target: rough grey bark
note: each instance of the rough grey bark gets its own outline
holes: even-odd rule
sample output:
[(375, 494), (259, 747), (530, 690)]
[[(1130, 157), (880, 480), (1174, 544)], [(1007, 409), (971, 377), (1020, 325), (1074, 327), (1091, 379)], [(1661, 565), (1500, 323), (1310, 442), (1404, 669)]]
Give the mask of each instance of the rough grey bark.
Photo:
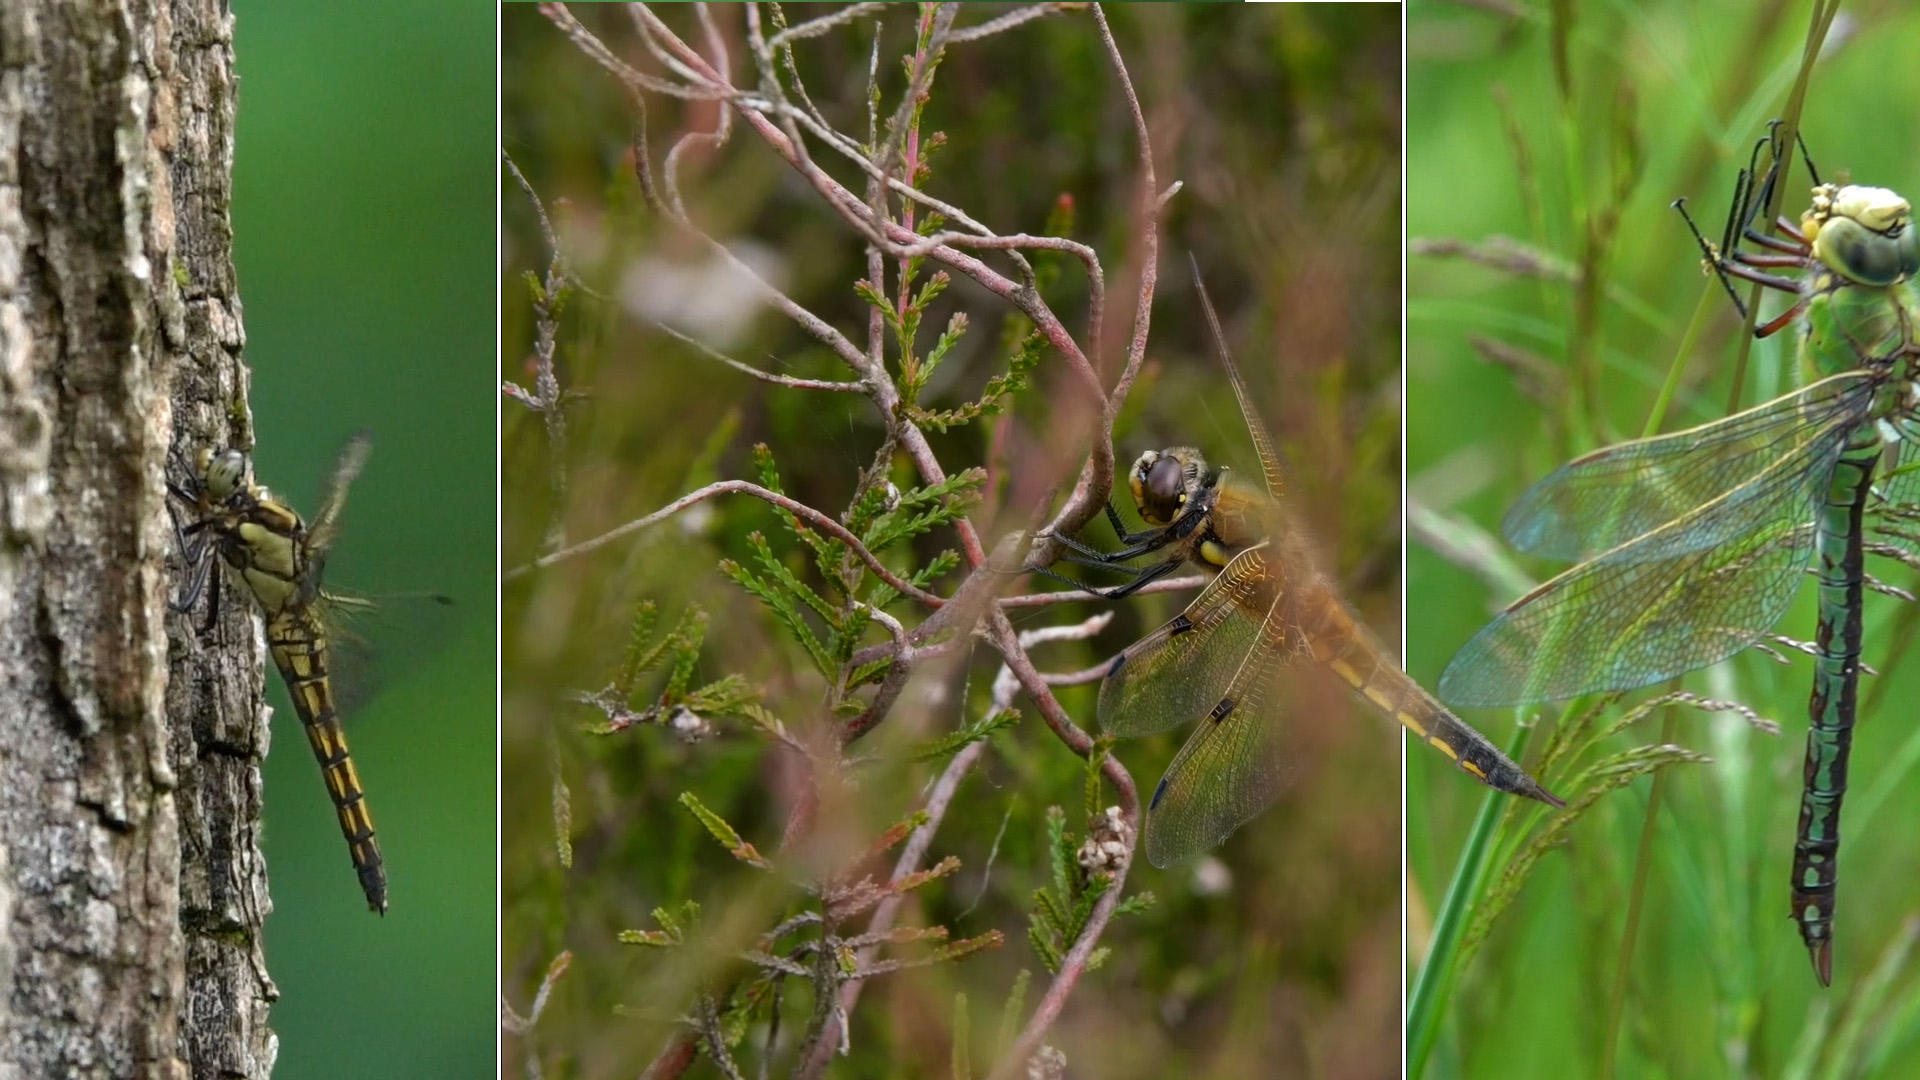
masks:
[(265, 1017), (274, 992), (257, 943), (268, 900), (258, 847), (259, 762), (266, 740), (260, 647), (249, 614), (231, 609), (207, 636), (167, 609), (176, 558), (162, 475), (170, 445), (251, 444), (228, 213), (234, 108), (230, 17), (216, 0), (0, 0), (0, 1077), (266, 1077), (277, 1047)]

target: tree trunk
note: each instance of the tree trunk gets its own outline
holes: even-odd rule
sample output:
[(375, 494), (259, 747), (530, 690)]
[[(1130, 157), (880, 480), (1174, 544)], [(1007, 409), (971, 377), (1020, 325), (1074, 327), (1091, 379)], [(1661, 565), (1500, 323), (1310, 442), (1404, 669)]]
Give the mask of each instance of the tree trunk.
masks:
[(228, 214), (234, 110), (230, 17), (217, 0), (0, 0), (0, 1002), (0, 1077), (266, 1077), (277, 1047), (265, 1017), (274, 992), (258, 946), (268, 903), (258, 839), (259, 763), (267, 735), (257, 622), (237, 604), (207, 634), (167, 608), (178, 562), (163, 480), (169, 446), (251, 445)]

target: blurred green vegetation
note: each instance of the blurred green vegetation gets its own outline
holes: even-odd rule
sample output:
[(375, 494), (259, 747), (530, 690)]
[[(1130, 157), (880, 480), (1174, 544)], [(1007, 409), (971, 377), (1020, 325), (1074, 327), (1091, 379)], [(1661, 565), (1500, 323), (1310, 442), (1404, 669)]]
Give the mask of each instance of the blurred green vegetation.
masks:
[[(1735, 403), (1733, 369), (1742, 326), (1669, 202), (1681, 195), (1717, 239), (1736, 173), (1783, 105), (1799, 64), (1810, 4), (1520, 4), (1509, 10), (1418, 1), (1408, 6), (1408, 233), (1411, 241), (1514, 239), (1548, 272), (1534, 277), (1450, 256), (1408, 256), (1407, 453), (1409, 499), (1497, 536), (1499, 517), (1522, 489), (1573, 454), (1641, 433), (1679, 350), (1684, 374), (1662, 429), (1682, 429), (1791, 389), (1793, 334), (1756, 344)], [(1676, 741), (1715, 760), (1668, 770), (1661, 809), (1648, 824), (1649, 780), (1608, 796), (1574, 824), (1560, 853), (1545, 860), (1444, 1004), (1442, 1039), (1425, 1075), (1480, 1078), (1599, 1074), (1611, 1054), (1617, 1076), (1914, 1076), (1920, 977), (1904, 959), (1919, 898), (1920, 854), (1900, 823), (1920, 801), (1914, 730), (1902, 706), (1920, 689), (1902, 663), (1913, 606), (1870, 595), (1863, 699), (1840, 855), (1835, 987), (1819, 989), (1787, 911), (1811, 662), (1798, 654), (1783, 666), (1751, 652), (1683, 681), (1689, 690), (1746, 704), (1784, 727), (1770, 738), (1731, 715), (1675, 714)], [(1920, 174), (1920, 144), (1910, 137), (1920, 97), (1920, 15), (1909, 4), (1865, 3), (1843, 9), (1812, 76), (1800, 129), (1823, 175), (1912, 191)], [(1416, 752), (1408, 759), (1409, 958), (1417, 966), (1481, 793), (1458, 784), (1443, 761)], [(1428, 682), (1496, 608), (1517, 596), (1416, 540), (1408, 550), (1409, 670)], [(1806, 589), (1776, 630), (1803, 641), (1814, 634), (1813, 595)], [(1593, 273), (1600, 303), (1583, 331), (1567, 269)], [(1613, 748), (1661, 741), (1666, 713), (1655, 713)], [(1646, 880), (1636, 939), (1622, 945), (1636, 874)], [(1480, 711), (1468, 719), (1505, 739), (1515, 717)], [(1496, 365), (1475, 350), (1484, 339), (1519, 357)], [(1807, 184), (1797, 169), (1786, 202), (1797, 216)], [(1542, 580), (1562, 567), (1531, 561), (1524, 568)], [(1561, 706), (1527, 710), (1552, 725)], [(1897, 584), (1911, 575), (1874, 566)]]
[[(1165, 219), (1152, 351), (1115, 438), (1120, 459), (1177, 442), (1247, 465), (1252, 452), (1194, 304), (1184, 252), (1196, 253), (1253, 390), (1294, 467), (1287, 499), (1372, 625), (1397, 639), (1399, 536), (1399, 9), (1389, 6), (1116, 5), (1108, 12), (1154, 133), (1159, 185), (1184, 182)], [(508, 584), (503, 591), (502, 983), (522, 1012), (553, 956), (573, 952), (539, 1032), (547, 1076), (632, 1076), (661, 1049), (690, 1000), (685, 965), (615, 941), (622, 930), (661, 930), (649, 912), (697, 900), (709, 925), (768, 928), (805, 899), (726, 855), (679, 799), (690, 792), (766, 856), (778, 855), (793, 792), (779, 752), (741, 720), (720, 719), (720, 737), (689, 747), (655, 725), (589, 736), (598, 714), (565, 698), (612, 682), (637, 603), (653, 600), (664, 630), (694, 603), (711, 615), (694, 687), (736, 671), (767, 690), (766, 706), (797, 733), (820, 729), (822, 683), (792, 639), (716, 568), (722, 557), (753, 565), (749, 534), (759, 530), (796, 573), (814, 573), (768, 505), (733, 497)], [(717, 364), (648, 324), (647, 310), (741, 361), (791, 376), (847, 378), (832, 356), (790, 322), (708, 279), (704, 250), (645, 211), (629, 162), (633, 109), (625, 92), (528, 6), (503, 11), (503, 144), (548, 206), (581, 289), (560, 327), (559, 376), (569, 391), (565, 536), (577, 542), (644, 515), (714, 478), (753, 478), (752, 445), (770, 445), (787, 493), (837, 516), (879, 444), (880, 429), (864, 397), (771, 387)], [(1214, 853), (1231, 886), (1203, 895), (1199, 868), (1134, 866), (1127, 890), (1155, 892), (1160, 903), (1108, 928), (1109, 961), (1084, 979), (1051, 1041), (1077, 1076), (1398, 1075), (1399, 899), (1397, 731), (1327, 682), (1291, 718), (1297, 768), (1288, 794)], [(1065, 197), (1075, 213), (1071, 235), (1099, 249), (1109, 282), (1103, 369), (1118, 372), (1136, 290), (1127, 263), (1138, 167), (1132, 123), (1090, 17), (1078, 13), (950, 49), (933, 86), (923, 130), (946, 135), (925, 187), (1001, 232), (1040, 231)], [(961, 1050), (983, 1074), (1000, 1048), (1001, 1007), (1024, 969), (1030, 1010), (1049, 978), (1025, 935), (1035, 890), (1048, 884), (1046, 808), (1063, 807), (1068, 831), (1084, 835), (1084, 767), (1027, 710), (965, 781), (926, 862), (957, 855), (962, 869), (914, 894), (901, 923), (948, 926), (956, 939), (1001, 930), (1006, 946), (962, 961), (883, 977), (866, 989), (837, 1076), (951, 1075)], [(865, 342), (861, 243), (751, 132), (737, 128), (727, 147), (687, 151), (680, 181), (692, 218), (856, 341)], [(948, 473), (983, 464), (993, 470), (975, 520), (987, 545), (1025, 522), (1049, 485), (1069, 479), (1088, 447), (1069, 438), (1075, 392), (1059, 357), (1046, 355), (1011, 416), (929, 436)], [(938, 765), (903, 760), (905, 752), (983, 717), (996, 659), (980, 647), (963, 670), (917, 679), (883, 726), (863, 740), (858, 807), (834, 806), (833, 828), (862, 844), (917, 806)], [(510, 568), (537, 556), (553, 500), (542, 418), (510, 400), (502, 418), (502, 560)], [(958, 277), (927, 316), (921, 349), (956, 311), (972, 326), (926, 391), (928, 408), (956, 408), (1007, 365), (1000, 339), (1009, 308)], [(548, 265), (531, 206), (505, 178), (502, 378), (530, 386), (534, 317), (522, 275)], [(840, 129), (863, 135), (870, 21), (797, 48), (813, 100)], [(1096, 641), (1040, 646), (1042, 667), (1066, 672), (1094, 665), (1178, 610), (1184, 597), (1160, 595), (1122, 604)], [(711, 129), (713, 108), (649, 97), (647, 127), (655, 169), (681, 133)], [(897, 104), (912, 27), (909, 9), (890, 12), (881, 43), (883, 115)], [(1143, 793), (1152, 789), (1185, 731), (1118, 748)], [(634, 65), (655, 65), (620, 14), (578, 6), (573, 11)], [(1069, 261), (1046, 296), (1070, 329), (1085, 325), (1085, 278)], [(1070, 604), (1020, 615), (1020, 629), (1076, 622), (1108, 605)], [(813, 1003), (801, 981), (788, 980), (783, 1037), (796, 1038)], [(737, 78), (749, 78), (737, 7), (719, 7)], [(1093, 686), (1063, 689), (1060, 699), (1084, 728), (1095, 728)], [(567, 793), (566, 867), (553, 813), (556, 769)], [(915, 566), (956, 542), (944, 529), (915, 547)], [(1010, 8), (968, 4), (962, 25)], [(816, 148), (813, 156), (845, 181), (852, 170)], [(957, 995), (972, 1003), (965, 1027), (955, 1025)], [(753, 1060), (764, 1030), (738, 1050)]]
[(389, 635), (382, 642), (400, 661), (379, 697), (344, 717), (390, 872), (392, 908), (383, 919), (367, 913), (321, 779), (276, 676), (269, 674), (275, 741), (265, 767), (266, 845), (274, 909), (265, 926), (266, 959), (281, 996), (270, 1017), (281, 1044), (275, 1077), (452, 1077), (490, 1074), (497, 1040), (492, 965), (494, 851), (495, 406), (492, 383), (476, 368), (494, 342), (494, 10), (491, 5), (425, 3), (267, 4), (237, 3), (234, 57), (240, 80), (233, 217), (261, 480), (308, 511), (340, 445), (357, 428), (370, 430), (375, 450), (347, 505), (344, 539), (327, 571), (333, 583), (374, 592), (437, 590), (456, 598), (458, 617), (431, 652)]

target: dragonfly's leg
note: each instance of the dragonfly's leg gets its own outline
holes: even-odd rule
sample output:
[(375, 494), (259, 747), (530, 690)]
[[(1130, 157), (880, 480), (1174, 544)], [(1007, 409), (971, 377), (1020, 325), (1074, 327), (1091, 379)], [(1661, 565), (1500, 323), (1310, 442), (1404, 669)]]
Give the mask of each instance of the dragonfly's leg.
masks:
[(1765, 324), (1755, 328), (1754, 337), (1763, 339), (1783, 329), (1792, 323), (1807, 308), (1804, 300), (1789, 308), (1779, 316)]
[(1808, 257), (1801, 253), (1785, 254), (1767, 254), (1739, 253), (1733, 260), (1740, 265), (1751, 267), (1777, 267), (1806, 268), (1808, 261)]
[(201, 628), (201, 636), (210, 636), (214, 631), (219, 613), (220, 595), (220, 574), (212, 569), (216, 558), (204, 558), (202, 565), (209, 569), (201, 575), (205, 581), (205, 590), (208, 594), (207, 613)]
[(1069, 550), (1084, 558), (1106, 563), (1124, 562), (1163, 548), (1174, 539), (1172, 531), (1165, 529), (1156, 529), (1144, 533), (1122, 536), (1122, 543), (1128, 545), (1116, 551), (1104, 552), (1066, 536), (1057, 534), (1053, 537)]
[[(1671, 206), (1680, 213), (1699, 247), (1706, 262), (1711, 266), (1733, 304), (1743, 319), (1747, 316), (1746, 308), (1728, 278), (1727, 261), (1722, 252), (1732, 246), (1732, 217), (1721, 248), (1716, 248), (1701, 232), (1686, 208), (1686, 200), (1682, 198), (1674, 201)], [(1741, 195), (1736, 194), (1736, 214)]]
[[(184, 478), (186, 484), (197, 488), (194, 471), (185, 454), (176, 447), (170, 447), (168, 454), (168, 466), (178, 468), (178, 475)], [(179, 494), (182, 487), (176, 486), (170, 478), (167, 483), (169, 488)], [(194, 494), (181, 495), (187, 502), (196, 502), (198, 496)]]
[(1797, 294), (1800, 290), (1800, 283), (1797, 279), (1769, 274), (1729, 261), (1722, 268), (1726, 274), (1767, 287)]
[(1165, 528), (1152, 528), (1130, 532), (1121, 519), (1113, 504), (1110, 502), (1104, 507), (1106, 515), (1122, 545), (1134, 545), (1165, 533)]
[(1124, 599), (1149, 583), (1166, 575), (1182, 564), (1175, 560), (1143, 568), (1133, 568), (1109, 567), (1110, 569), (1125, 570), (1136, 575), (1133, 580), (1120, 586), (1105, 589), (1097, 588), (1075, 580), (1043, 567), (1026, 567), (1027, 571), (1036, 573), (1072, 587), (1093, 597), (1109, 601)]
[(1105, 599), (1112, 600), (1123, 599), (1154, 581), (1167, 575), (1183, 564), (1178, 561), (1168, 561), (1150, 567), (1137, 575), (1134, 580), (1116, 588), (1108, 590), (1101, 594)]
[(1150, 568), (1114, 562), (1102, 557), (1089, 558), (1073, 555), (1061, 556), (1060, 561), (1072, 564), (1116, 573), (1136, 576)]
[(1105, 553), (1064, 534), (1054, 534), (1053, 539), (1069, 550), (1084, 557), (1096, 559), (1104, 557)]
[(183, 542), (183, 561), (187, 569), (186, 581), (174, 599), (170, 600), (170, 606), (174, 611), (184, 613), (189, 612), (205, 591), (214, 563), (213, 553), (210, 549), (210, 539), (205, 533)]
[[(1804, 241), (1784, 240), (1769, 234), (1749, 229), (1742, 234), (1744, 239), (1775, 251), (1799, 256), (1803, 259), (1809, 255), (1809, 248)], [(1786, 224), (1783, 218), (1776, 222), (1776, 227)]]

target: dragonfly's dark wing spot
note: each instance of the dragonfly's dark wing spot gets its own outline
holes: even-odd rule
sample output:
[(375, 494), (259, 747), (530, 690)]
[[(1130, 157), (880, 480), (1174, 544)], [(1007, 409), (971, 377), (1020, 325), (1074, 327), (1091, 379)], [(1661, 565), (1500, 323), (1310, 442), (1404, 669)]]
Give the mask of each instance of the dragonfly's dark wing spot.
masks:
[[(1281, 707), (1273, 689), (1282, 660), (1280, 650), (1263, 648), (1251, 651), (1225, 693), (1208, 712), (1208, 722), (1199, 725), (1169, 766), (1150, 806), (1144, 845), (1151, 864), (1162, 868), (1219, 844), (1236, 829), (1265, 810), (1278, 797), (1284, 781)], [(1277, 625), (1281, 606), (1277, 602), (1265, 621)]]
[(1262, 551), (1249, 549), (1222, 570), (1183, 613), (1124, 651), (1111, 668), (1101, 686), (1098, 714), (1104, 730), (1122, 737), (1145, 736), (1198, 720), (1219, 701), (1250, 653), (1260, 646), (1259, 613), (1247, 610), (1269, 585), (1263, 577), (1269, 570)]

